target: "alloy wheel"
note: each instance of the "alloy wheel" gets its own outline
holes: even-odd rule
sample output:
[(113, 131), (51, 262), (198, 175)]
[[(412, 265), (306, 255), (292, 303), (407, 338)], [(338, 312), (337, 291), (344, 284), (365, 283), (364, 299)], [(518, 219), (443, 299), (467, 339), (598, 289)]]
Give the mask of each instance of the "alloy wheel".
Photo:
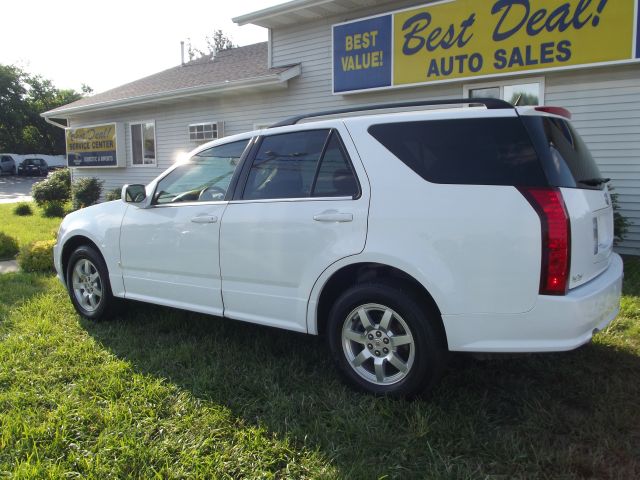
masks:
[(344, 321), (341, 336), (343, 350), (348, 363), (357, 374), (366, 380), (377, 385), (391, 385), (401, 381), (410, 373), (415, 357), (415, 341), (407, 323), (396, 311), (383, 305), (371, 303), (359, 306), (350, 312)]
[(99, 307), (103, 297), (103, 283), (97, 268), (90, 260), (83, 258), (78, 260), (74, 266), (72, 273), (72, 288), (76, 300), (81, 307), (88, 312), (95, 312)]

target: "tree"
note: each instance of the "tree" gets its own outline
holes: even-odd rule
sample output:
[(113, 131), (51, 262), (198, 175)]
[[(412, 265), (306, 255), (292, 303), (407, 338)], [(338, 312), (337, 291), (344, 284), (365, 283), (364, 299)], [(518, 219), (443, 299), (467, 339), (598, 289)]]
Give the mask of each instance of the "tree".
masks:
[[(39, 75), (31, 75), (16, 66), (8, 65), (0, 65), (0, 151), (18, 153), (64, 154), (65, 150), (64, 132), (59, 128), (47, 123), (39, 114), (79, 99), (82, 94), (70, 89), (58, 89), (48, 80)], [(82, 88), (83, 93), (88, 94), (93, 90), (84, 84)]]
[(0, 65), (0, 151), (12, 151), (12, 148), (20, 143), (22, 135), (22, 131), (26, 122), (26, 116), (24, 98), (27, 92), (24, 83), (24, 75), (22, 71), (16, 67), (10, 66)]
[(207, 46), (207, 52), (203, 51), (193, 46), (190, 38), (187, 39), (187, 52), (190, 61), (208, 56), (213, 58), (219, 52), (236, 47), (232, 40), (221, 29), (216, 29), (212, 37), (206, 35), (205, 39)]
[(234, 48), (235, 46), (231, 39), (224, 34), (222, 30), (219, 29), (214, 31), (213, 38), (206, 37), (207, 46), (210, 52), (215, 53), (229, 49)]

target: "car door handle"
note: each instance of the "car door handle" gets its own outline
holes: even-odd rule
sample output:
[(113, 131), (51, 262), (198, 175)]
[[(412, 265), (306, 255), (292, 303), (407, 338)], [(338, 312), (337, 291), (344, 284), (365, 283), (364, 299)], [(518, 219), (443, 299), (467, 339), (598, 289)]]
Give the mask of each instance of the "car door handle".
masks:
[(195, 217), (191, 218), (191, 222), (196, 223), (202, 224), (211, 223), (215, 223), (219, 220), (217, 216), (209, 215), (200, 215)]
[(349, 213), (342, 213), (335, 211), (327, 211), (329, 212), (324, 212), (317, 214), (312, 218), (316, 221), (323, 222), (335, 222), (339, 223), (352, 222), (353, 220), (353, 214)]

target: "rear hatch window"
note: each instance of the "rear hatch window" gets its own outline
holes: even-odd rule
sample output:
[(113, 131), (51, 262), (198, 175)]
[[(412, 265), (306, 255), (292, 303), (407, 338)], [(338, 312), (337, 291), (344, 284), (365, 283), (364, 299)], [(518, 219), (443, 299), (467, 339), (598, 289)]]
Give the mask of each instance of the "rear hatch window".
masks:
[(536, 115), (537, 116), (521, 116), (522, 121), (530, 135), (544, 168), (551, 186), (561, 187), (600, 190), (604, 189), (604, 183), (596, 163), (584, 142), (569, 122), (563, 119)]
[(522, 122), (516, 117), (503, 118), (453, 119), (380, 124), (371, 126), (368, 131), (373, 137), (410, 168), (424, 179), (433, 183), (526, 186), (548, 186), (547, 181), (536, 151)]

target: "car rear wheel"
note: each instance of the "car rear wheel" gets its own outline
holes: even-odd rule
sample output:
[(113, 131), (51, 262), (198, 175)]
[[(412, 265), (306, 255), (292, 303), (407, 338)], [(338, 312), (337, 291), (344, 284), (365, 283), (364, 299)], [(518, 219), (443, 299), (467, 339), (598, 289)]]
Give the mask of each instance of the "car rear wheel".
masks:
[(106, 265), (100, 254), (93, 248), (89, 246), (79, 246), (71, 255), (68, 263), (66, 275), (67, 287), (72, 302), (76, 310), (81, 316), (93, 320), (103, 320), (108, 318), (113, 314), (116, 300), (112, 295)]
[(360, 390), (378, 395), (411, 397), (431, 388), (439, 378), (446, 363), (447, 351), (436, 327), (437, 313), (423, 306), (408, 294), (387, 283), (357, 285), (344, 292), (335, 303), (329, 317), (328, 332), (329, 347), (341, 372), (350, 385)]

